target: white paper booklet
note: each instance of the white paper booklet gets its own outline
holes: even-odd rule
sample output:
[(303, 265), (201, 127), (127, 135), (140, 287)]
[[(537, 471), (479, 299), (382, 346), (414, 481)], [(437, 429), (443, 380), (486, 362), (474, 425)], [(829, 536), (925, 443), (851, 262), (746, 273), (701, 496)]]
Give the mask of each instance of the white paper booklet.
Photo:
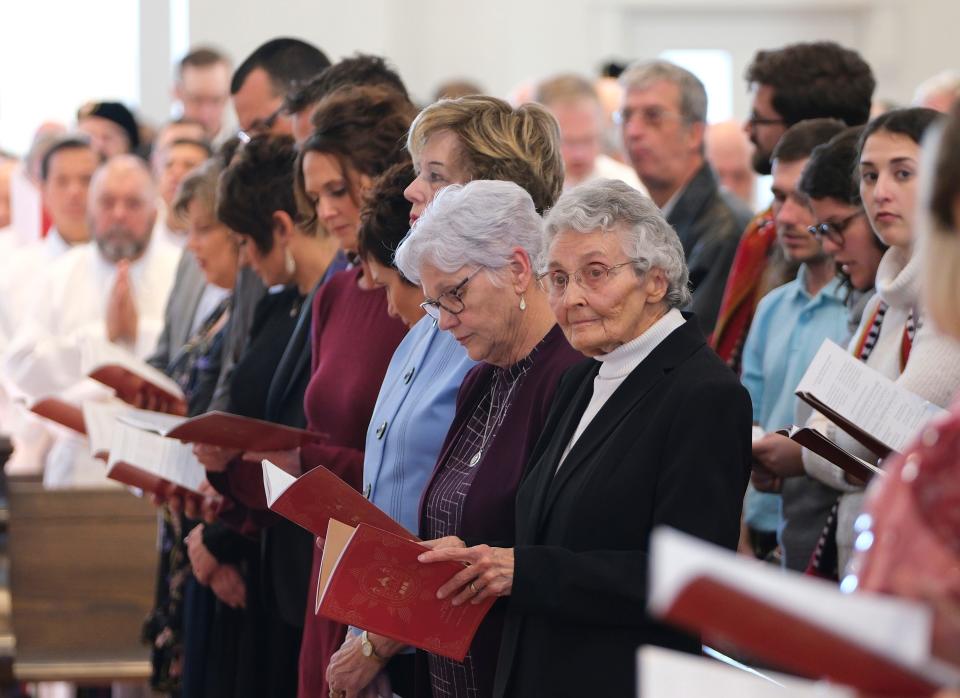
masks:
[[(706, 580), (754, 599), (756, 603), (749, 618), (737, 620), (742, 628), (761, 624), (765, 618), (784, 616), (814, 627), (844, 643), (863, 648), (888, 662), (934, 681), (939, 685), (954, 685), (960, 682), (960, 668), (955, 668), (931, 656), (932, 617), (928, 607), (920, 603), (867, 592), (843, 593), (834, 583), (778, 568), (728, 551), (672, 529), (662, 527), (655, 530), (651, 538), (651, 555), (648, 608), (653, 617), (667, 617), (691, 601), (683, 595), (694, 584)], [(709, 627), (711, 618), (704, 618), (704, 628)], [(748, 650), (754, 655), (759, 648), (752, 647)]]
[(293, 484), (297, 481), (297, 478), (291, 475), (270, 461), (265, 459), (261, 463), (262, 465), (265, 496), (268, 507), (273, 505), (280, 496)]
[(678, 652), (654, 646), (644, 646), (638, 652), (638, 698), (689, 698), (693, 696), (735, 696), (739, 698), (856, 698), (856, 692), (850, 689), (821, 682), (810, 681), (771, 672), (761, 674), (732, 667), (713, 659)]
[(902, 453), (927, 422), (945, 412), (942, 408), (899, 386), (893, 381), (877, 372), (831, 341), (825, 339), (796, 389), (796, 393), (802, 397), (811, 396), (860, 430), (865, 432), (889, 450)]
[(103, 402), (97, 401), (85, 401), (81, 407), (89, 445), (89, 450), (92, 457), (107, 460), (112, 443), (117, 417), (131, 409), (127, 404), (117, 400)]
[(118, 464), (124, 464), (149, 473), (169, 482), (198, 493), (206, 478), (205, 469), (194, 455), (192, 446), (173, 439), (163, 437), (117, 420), (115, 425), (109, 450), (108, 475), (111, 469)]

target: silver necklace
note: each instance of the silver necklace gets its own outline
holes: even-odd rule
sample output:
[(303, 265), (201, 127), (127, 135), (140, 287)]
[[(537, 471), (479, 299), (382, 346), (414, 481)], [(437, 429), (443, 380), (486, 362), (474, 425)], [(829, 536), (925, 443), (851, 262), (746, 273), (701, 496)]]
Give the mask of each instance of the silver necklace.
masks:
[(481, 439), (480, 447), (467, 463), (470, 468), (475, 467), (481, 459), (487, 444), (487, 440), (502, 422), (505, 417), (505, 413), (508, 406), (511, 395), (521, 376), (518, 375), (512, 382), (501, 404), (496, 411), (496, 416), (491, 423), (491, 419), (494, 415), (493, 402), (493, 396), (491, 393), (491, 408), (486, 418), (483, 435)]

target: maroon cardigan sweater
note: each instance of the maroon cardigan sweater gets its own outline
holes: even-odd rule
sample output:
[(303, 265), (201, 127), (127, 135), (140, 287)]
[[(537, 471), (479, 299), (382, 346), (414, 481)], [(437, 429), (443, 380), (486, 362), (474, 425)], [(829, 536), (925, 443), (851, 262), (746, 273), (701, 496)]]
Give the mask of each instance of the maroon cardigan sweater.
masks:
[[(569, 367), (584, 360), (584, 356), (570, 346), (558, 325), (554, 325), (542, 341), (532, 364), (510, 405), (494, 439), (485, 451), (466, 498), (459, 535), (468, 545), (486, 544), (499, 547), (512, 547), (515, 533), (515, 495), (526, 472), (530, 455), (541, 434), (561, 376)], [(495, 367), (489, 364), (479, 364), (466, 375), (458, 395), (456, 412), (440, 453), (437, 465), (426, 486), (420, 507), (420, 535), (426, 531), (424, 501), (441, 467), (446, 461), (461, 429), (465, 427), (479, 402), (487, 395)], [(480, 682), (480, 697), (491, 695), (506, 605), (502, 598), (493, 607), (481, 624), (470, 648)], [(429, 676), (423, 652), (418, 655), (417, 696), (425, 698), (431, 696)]]
[[(359, 490), (361, 486), (366, 432), (384, 376), (393, 353), (407, 331), (403, 323), (388, 316), (385, 291), (381, 288), (366, 291), (359, 286), (361, 268), (343, 271), (326, 283), (315, 295), (313, 308), (312, 375), (304, 397), (308, 429), (329, 435), (329, 440), (301, 448), (301, 466), (304, 473), (319, 465), (326, 467)], [(314, 615), (314, 600), (322, 549), (315, 546), (300, 657), (299, 698), (326, 698), (328, 693), (325, 677), (329, 657), (342, 645), (346, 627)]]

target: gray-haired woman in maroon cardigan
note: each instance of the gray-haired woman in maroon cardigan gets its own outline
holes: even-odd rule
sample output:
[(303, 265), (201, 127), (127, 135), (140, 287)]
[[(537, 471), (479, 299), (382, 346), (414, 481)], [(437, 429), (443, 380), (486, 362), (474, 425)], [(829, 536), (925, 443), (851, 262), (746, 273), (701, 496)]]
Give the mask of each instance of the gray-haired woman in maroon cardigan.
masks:
[[(545, 421), (561, 374), (584, 357), (570, 347), (560, 330), (534, 273), (533, 262), (541, 252), (540, 218), (528, 193), (510, 181), (474, 181), (464, 186), (454, 185), (440, 192), (397, 251), (397, 266), (406, 277), (422, 284), (427, 299), (423, 307), (464, 345), (472, 359), (483, 362), (467, 374), (459, 394), (455, 417), (421, 501), (420, 537), (441, 546), (478, 544), (513, 545), (515, 495)], [(429, 684), (434, 698), (449, 696), (491, 696), (504, 612), (502, 605), (496, 605), (484, 620), (463, 663), (428, 654)], [(425, 682), (418, 682), (418, 693), (428, 694)]]

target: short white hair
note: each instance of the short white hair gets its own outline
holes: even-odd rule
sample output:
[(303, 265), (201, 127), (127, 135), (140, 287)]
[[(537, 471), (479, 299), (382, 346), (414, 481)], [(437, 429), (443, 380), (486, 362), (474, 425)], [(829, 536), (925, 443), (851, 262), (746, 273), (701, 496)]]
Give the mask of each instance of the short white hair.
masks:
[[(576, 187), (563, 194), (544, 220), (544, 251), (548, 250), (555, 237), (564, 232), (588, 233), (599, 232), (618, 234), (625, 253), (631, 260), (637, 272), (642, 274), (653, 268), (660, 268), (666, 277), (668, 288), (664, 300), (671, 309), (688, 305), (691, 299), (685, 254), (679, 238), (655, 204), (647, 197), (619, 180), (599, 179)], [(541, 271), (546, 271), (547, 260), (545, 255), (538, 260)]]
[(444, 273), (452, 273), (465, 266), (484, 267), (493, 272), (508, 266), (513, 248), (522, 247), (534, 261), (540, 256), (543, 242), (541, 231), (542, 221), (529, 194), (517, 184), (508, 181), (476, 180), (463, 185), (452, 185), (440, 190), (394, 253), (396, 265), (405, 278), (420, 284), (422, 265), (429, 264)]

